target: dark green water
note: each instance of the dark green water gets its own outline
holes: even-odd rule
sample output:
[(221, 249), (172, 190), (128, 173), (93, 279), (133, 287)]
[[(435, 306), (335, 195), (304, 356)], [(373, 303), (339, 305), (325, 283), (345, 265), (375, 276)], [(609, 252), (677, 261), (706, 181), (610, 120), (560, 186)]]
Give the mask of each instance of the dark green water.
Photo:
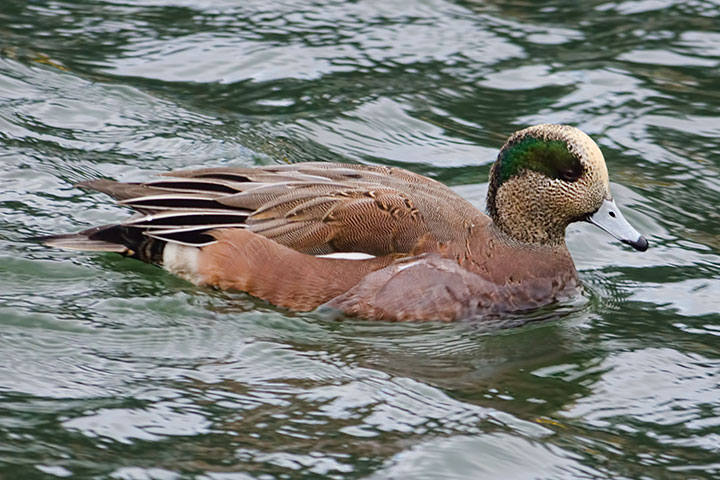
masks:
[[(0, 10), (0, 478), (233, 479), (709, 479), (720, 477), (720, 2), (708, 0), (566, 1), (450, 1), (84, 0), (50, 1), (2, 0)], [(475, 325), (340, 323), (315, 314), (296, 315), (244, 296), (196, 288), (153, 267), (110, 255), (85, 255), (47, 249), (22, 240), (29, 236), (76, 230), (125, 217), (126, 212), (101, 195), (82, 194), (72, 183), (97, 176), (136, 181), (165, 170), (198, 166), (270, 164), (320, 160), (398, 165), (438, 178), (481, 206), (489, 166), (507, 134), (541, 121), (570, 123), (593, 135), (605, 153), (615, 194), (627, 217), (652, 243), (648, 253), (635, 253), (587, 224), (570, 227), (568, 241), (587, 291), (576, 304), (546, 313), (550, 320), (490, 333)]]

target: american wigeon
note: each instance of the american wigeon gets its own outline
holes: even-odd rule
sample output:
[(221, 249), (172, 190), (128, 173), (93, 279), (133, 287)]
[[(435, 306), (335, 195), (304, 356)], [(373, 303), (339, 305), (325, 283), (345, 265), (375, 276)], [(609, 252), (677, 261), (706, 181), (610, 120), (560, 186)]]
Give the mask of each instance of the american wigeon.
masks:
[(326, 304), (350, 315), (379, 320), (455, 320), (470, 317), (520, 311), (538, 307), (575, 293), (580, 283), (564, 238), (567, 225), (585, 219), (642, 252), (649, 243), (623, 218), (610, 193), (608, 175), (603, 155), (594, 141), (576, 127), (543, 124), (515, 132), (503, 146), (491, 170), (487, 199), (488, 217), (440, 182), (396, 167), (311, 163), (251, 168), (213, 168), (165, 173), (164, 178), (144, 183), (123, 183), (107, 180), (92, 180), (78, 185), (106, 193), (140, 213), (121, 223), (99, 226), (77, 233), (43, 238), (46, 245), (72, 249), (115, 252), (158, 265), (194, 283), (244, 291), (279, 306), (305, 311)]

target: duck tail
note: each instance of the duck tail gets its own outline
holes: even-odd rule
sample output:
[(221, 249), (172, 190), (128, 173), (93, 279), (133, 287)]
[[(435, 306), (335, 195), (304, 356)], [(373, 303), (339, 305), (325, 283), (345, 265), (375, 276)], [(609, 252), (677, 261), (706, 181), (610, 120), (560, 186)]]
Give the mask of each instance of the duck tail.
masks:
[(126, 246), (119, 244), (98, 240), (91, 240), (88, 236), (78, 233), (72, 234), (65, 234), (46, 236), (34, 237), (29, 240), (33, 241), (37, 241), (47, 246), (71, 250), (106, 252), (110, 252), (126, 254), (128, 250)]
[(166, 241), (145, 235), (141, 230), (117, 224), (113, 224), (92, 228), (75, 233), (36, 237), (29, 240), (40, 242), (47, 246), (71, 250), (117, 253), (161, 266)]

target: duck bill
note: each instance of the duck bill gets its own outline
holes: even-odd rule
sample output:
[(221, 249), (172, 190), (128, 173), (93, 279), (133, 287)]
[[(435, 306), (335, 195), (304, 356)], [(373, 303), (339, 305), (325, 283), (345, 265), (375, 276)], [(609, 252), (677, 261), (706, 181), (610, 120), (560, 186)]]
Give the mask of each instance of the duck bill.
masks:
[(605, 199), (599, 209), (593, 214), (587, 218), (587, 221), (597, 226), (610, 234), (622, 242), (627, 244), (639, 251), (646, 251), (648, 247), (648, 243), (646, 239), (635, 230), (625, 219), (615, 203), (613, 199)]

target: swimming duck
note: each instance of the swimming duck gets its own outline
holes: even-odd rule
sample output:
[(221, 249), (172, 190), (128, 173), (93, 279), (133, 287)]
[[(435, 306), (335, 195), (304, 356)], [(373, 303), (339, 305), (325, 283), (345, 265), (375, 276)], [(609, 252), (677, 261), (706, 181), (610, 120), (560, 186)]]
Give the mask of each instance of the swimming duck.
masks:
[(114, 252), (152, 263), (196, 284), (243, 291), (276, 305), (304, 312), (325, 304), (349, 315), (378, 320), (447, 321), (529, 310), (574, 294), (579, 286), (577, 272), (565, 242), (565, 227), (576, 221), (589, 221), (639, 251), (648, 249), (648, 242), (624, 219), (610, 193), (608, 174), (603, 155), (594, 141), (579, 129), (564, 125), (541, 124), (520, 130), (507, 139), (490, 171), (486, 215), (441, 183), (400, 168), (330, 163), (307, 163), (249, 168), (208, 168), (164, 173), (164, 177), (143, 183), (122, 183), (109, 180), (91, 180), (78, 185), (108, 194), (139, 213), (123, 222), (91, 228), (77, 233), (42, 238), (46, 245), (79, 250)]

